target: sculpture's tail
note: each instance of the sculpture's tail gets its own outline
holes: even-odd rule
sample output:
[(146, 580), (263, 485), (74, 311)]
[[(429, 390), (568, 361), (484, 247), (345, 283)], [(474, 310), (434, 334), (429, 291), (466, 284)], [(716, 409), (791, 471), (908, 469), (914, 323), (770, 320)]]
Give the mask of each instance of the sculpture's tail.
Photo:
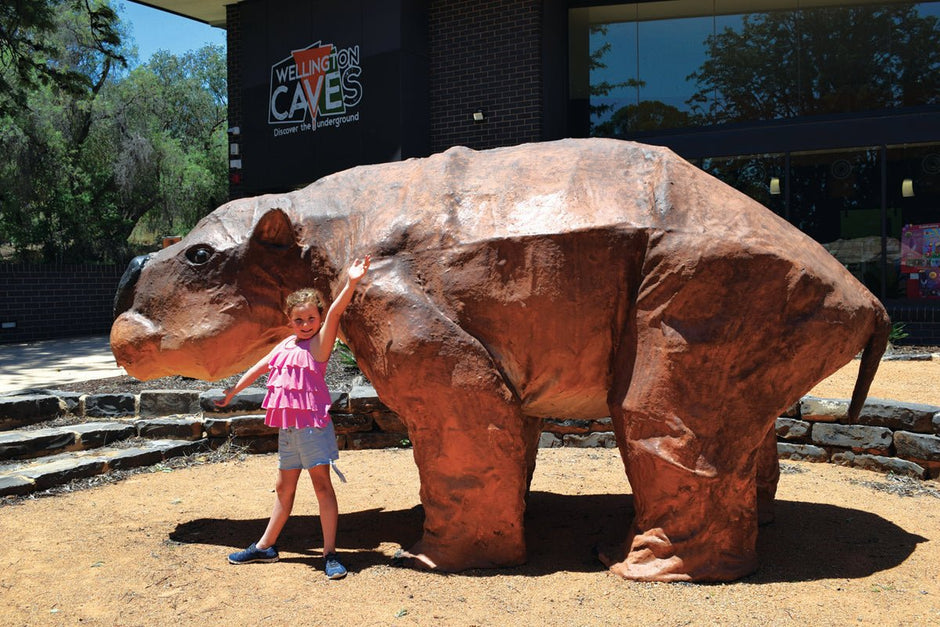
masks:
[(857, 419), (867, 397), (869, 389), (879, 367), (881, 358), (886, 350), (892, 326), (887, 313), (883, 308), (879, 308), (878, 318), (874, 322), (875, 327), (863, 351), (857, 377), (848, 412), (848, 418), (852, 421)]

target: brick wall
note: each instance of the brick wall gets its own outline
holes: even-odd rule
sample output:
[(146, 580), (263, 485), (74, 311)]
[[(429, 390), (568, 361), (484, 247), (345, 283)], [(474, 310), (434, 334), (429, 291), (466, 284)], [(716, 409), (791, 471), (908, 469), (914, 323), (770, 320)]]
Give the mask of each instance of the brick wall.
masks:
[[(541, 64), (542, 1), (532, 0), (431, 0), (429, 8), (430, 109), (431, 153), (438, 152), (455, 145), (483, 149), (540, 140), (543, 110)], [(473, 122), (472, 113), (481, 109), (485, 116), (484, 122)]]
[(0, 327), (0, 343), (24, 342), (55, 338), (109, 333), (113, 318), (112, 309), (117, 286), (124, 270), (123, 266), (102, 265), (26, 264), (0, 264)]
[(885, 305), (893, 323), (903, 323), (903, 329), (909, 336), (897, 343), (901, 344), (918, 344), (936, 346), (940, 346), (940, 301), (890, 301)]
[[(242, 122), (242, 102), (241, 98), (242, 80), (241, 72), (242, 64), (241, 25), (241, 12), (238, 3), (226, 5), (226, 55), (227, 63), (227, 117), (229, 128), (241, 128)], [(232, 176), (233, 172), (230, 171), (229, 188), (229, 199), (237, 199), (245, 196), (240, 179), (235, 180)], [(237, 143), (241, 150), (241, 136), (229, 135), (229, 143)], [(232, 158), (240, 158), (241, 152)]]

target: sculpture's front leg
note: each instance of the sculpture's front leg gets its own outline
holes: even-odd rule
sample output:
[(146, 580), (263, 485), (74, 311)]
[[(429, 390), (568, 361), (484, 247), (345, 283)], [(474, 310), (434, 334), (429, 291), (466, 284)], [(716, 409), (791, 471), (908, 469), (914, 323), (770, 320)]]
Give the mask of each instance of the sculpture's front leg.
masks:
[(408, 428), (421, 483), (420, 495), (425, 515), (423, 537), (408, 551), (418, 559), (415, 564), (450, 571), (481, 567), (512, 566), (526, 561), (523, 518), (530, 463), (540, 433), (531, 419), (523, 418), (518, 401), (483, 346), (441, 313), (421, 292), (413, 293), (407, 281), (398, 275), (374, 278), (361, 307), (375, 310), (349, 326), (356, 353), (384, 402), (401, 417)]

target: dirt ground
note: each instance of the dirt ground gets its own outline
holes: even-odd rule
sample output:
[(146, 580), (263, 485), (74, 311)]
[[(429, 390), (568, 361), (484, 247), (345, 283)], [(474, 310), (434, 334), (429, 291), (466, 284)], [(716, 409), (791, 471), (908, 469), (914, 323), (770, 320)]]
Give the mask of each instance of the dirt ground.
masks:
[[(309, 482), (300, 487), (294, 513), (279, 541), (280, 563), (230, 566), (225, 556), (259, 538), (272, 504), (276, 456), (264, 455), (136, 474), (118, 483), (45, 498), (30, 499), (0, 508), (0, 625), (308, 624), (341, 625), (794, 625), (819, 624), (940, 625), (940, 483), (919, 482), (825, 464), (784, 462), (775, 523), (761, 529), (759, 540), (760, 569), (734, 584), (708, 585), (635, 583), (612, 576), (592, 557), (592, 546), (622, 539), (631, 516), (632, 500), (616, 450), (542, 449), (540, 453), (527, 515), (528, 564), (517, 568), (446, 575), (393, 568), (388, 563), (396, 550), (416, 540), (421, 526), (417, 473), (408, 450), (343, 451), (340, 464), (350, 483), (336, 485), (340, 506), (340, 546), (351, 575), (339, 582), (323, 577), (316, 501)], [(871, 395), (940, 405), (940, 360), (925, 362), (884, 362)], [(814, 395), (848, 398), (857, 362), (815, 388)]]

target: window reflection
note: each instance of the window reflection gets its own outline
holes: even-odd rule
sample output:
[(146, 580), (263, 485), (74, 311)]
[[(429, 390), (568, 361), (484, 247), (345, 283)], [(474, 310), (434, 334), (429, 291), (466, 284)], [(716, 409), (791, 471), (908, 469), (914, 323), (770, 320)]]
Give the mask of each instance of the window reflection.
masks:
[(769, 9), (742, 13), (734, 0), (659, 2), (574, 9), (570, 10), (572, 99), (589, 98), (587, 126), (591, 135), (623, 137), (641, 131), (898, 108), (940, 103), (940, 2), (799, 7), (796, 2), (763, 3)]
[(700, 167), (710, 174), (761, 203), (782, 217), (787, 218), (786, 194), (786, 178), (785, 154), (772, 154), (770, 155), (753, 155), (724, 158), (708, 158), (701, 161)]
[(940, 145), (914, 145), (888, 148), (887, 155), (886, 193), (889, 210), (898, 218), (892, 225), (892, 232), (898, 232), (903, 245), (900, 264), (895, 264), (900, 274), (900, 281), (893, 296), (917, 299), (940, 299)]
[[(647, 116), (662, 119), (669, 127), (688, 126), (692, 121), (689, 102), (694, 93), (694, 85), (685, 79), (704, 62), (704, 50), (701, 43), (714, 33), (714, 20), (712, 16), (679, 19), (642, 21), (638, 23), (638, 52), (639, 103)], [(642, 124), (637, 130), (650, 130), (656, 127)], [(648, 7), (641, 6), (639, 16), (643, 17), (643, 9)]]

